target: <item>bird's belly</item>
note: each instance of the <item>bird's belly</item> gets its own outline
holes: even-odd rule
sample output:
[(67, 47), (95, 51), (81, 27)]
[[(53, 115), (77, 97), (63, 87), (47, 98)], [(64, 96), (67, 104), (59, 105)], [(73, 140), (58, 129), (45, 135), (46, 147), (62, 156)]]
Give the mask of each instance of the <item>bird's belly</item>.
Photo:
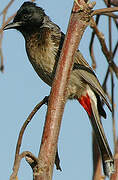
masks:
[(50, 86), (52, 85), (52, 82), (54, 78), (56, 68), (57, 64), (57, 61), (55, 60), (55, 56), (51, 49), (47, 47), (39, 45), (37, 41), (36, 42), (32, 42), (28, 41), (26, 44), (26, 49), (29, 60), (33, 67), (36, 72), (43, 81)]

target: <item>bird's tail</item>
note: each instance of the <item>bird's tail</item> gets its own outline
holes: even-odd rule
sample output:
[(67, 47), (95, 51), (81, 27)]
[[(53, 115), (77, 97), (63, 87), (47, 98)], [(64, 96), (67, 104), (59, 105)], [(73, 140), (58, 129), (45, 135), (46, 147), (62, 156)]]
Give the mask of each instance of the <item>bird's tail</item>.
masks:
[(97, 103), (97, 99), (93, 91), (89, 88), (88, 90), (87, 88), (86, 94), (84, 91), (84, 93), (78, 100), (80, 103), (84, 108), (88, 114), (93, 130), (94, 133), (98, 144), (102, 159), (103, 163), (103, 167), (105, 175), (110, 176), (114, 171), (114, 160), (110, 149), (106, 138), (102, 124), (100, 120), (99, 114), (98, 111)]
[(92, 113), (90, 119), (91, 124), (97, 140), (98, 144), (101, 154), (103, 163), (103, 167), (105, 175), (109, 176), (109, 178), (114, 171), (114, 160), (110, 149), (105, 135), (103, 127), (101, 123), (97, 108), (96, 107), (94, 102), (91, 98), (91, 105)]

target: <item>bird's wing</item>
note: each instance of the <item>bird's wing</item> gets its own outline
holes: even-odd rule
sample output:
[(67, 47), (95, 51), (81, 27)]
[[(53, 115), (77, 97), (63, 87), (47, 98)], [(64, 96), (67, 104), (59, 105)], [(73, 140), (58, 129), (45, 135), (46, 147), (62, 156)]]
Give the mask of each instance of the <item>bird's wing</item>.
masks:
[[(74, 61), (73, 70), (76, 70), (77, 68), (77, 73), (79, 73), (79, 74), (90, 86), (103, 100), (110, 110), (111, 111), (112, 111), (110, 106), (107, 100), (106, 94), (104, 92), (95, 74), (92, 69), (84, 58), (79, 50), (78, 49), (75, 53), (74, 57)], [(60, 42), (61, 46), (59, 48), (60, 52), (62, 47), (62, 46), (65, 36), (65, 35), (62, 31), (61, 34), (61, 38)]]
[(95, 92), (101, 97), (110, 110), (111, 112), (111, 108), (107, 100), (106, 94), (104, 92), (95, 74), (92, 69), (89, 65), (85, 60), (81, 53), (79, 52), (81, 51), (77, 51), (77, 53), (75, 55), (75, 61), (74, 61), (75, 63), (73, 67), (73, 70), (77, 70), (76, 69), (78, 70), (75, 72), (79, 73), (79, 74), (90, 86), (94, 91)]

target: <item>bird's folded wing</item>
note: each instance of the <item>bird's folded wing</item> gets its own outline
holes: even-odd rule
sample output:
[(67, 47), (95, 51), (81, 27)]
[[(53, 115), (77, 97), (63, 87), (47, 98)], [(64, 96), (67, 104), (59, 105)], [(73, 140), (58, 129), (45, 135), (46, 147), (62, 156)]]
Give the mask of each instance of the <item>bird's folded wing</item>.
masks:
[(95, 74), (92, 69), (89, 65), (85, 60), (83, 56), (81, 54), (79, 50), (77, 53), (78, 58), (74, 59), (76, 60), (74, 66), (73, 65), (73, 70), (76, 70), (76, 74), (77, 72), (85, 81), (86, 82), (88, 83), (95, 93), (96, 92), (101, 97), (110, 110), (111, 111), (112, 111), (110, 106), (107, 100), (107, 99), (106, 95), (101, 86)]

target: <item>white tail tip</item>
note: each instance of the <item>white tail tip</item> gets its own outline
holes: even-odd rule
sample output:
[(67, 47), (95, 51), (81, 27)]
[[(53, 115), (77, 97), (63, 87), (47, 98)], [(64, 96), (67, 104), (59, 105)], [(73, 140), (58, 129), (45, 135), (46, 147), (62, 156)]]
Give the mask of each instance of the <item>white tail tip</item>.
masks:
[(115, 171), (114, 165), (114, 161), (112, 160), (106, 160), (104, 163), (104, 172), (106, 176), (110, 177)]

